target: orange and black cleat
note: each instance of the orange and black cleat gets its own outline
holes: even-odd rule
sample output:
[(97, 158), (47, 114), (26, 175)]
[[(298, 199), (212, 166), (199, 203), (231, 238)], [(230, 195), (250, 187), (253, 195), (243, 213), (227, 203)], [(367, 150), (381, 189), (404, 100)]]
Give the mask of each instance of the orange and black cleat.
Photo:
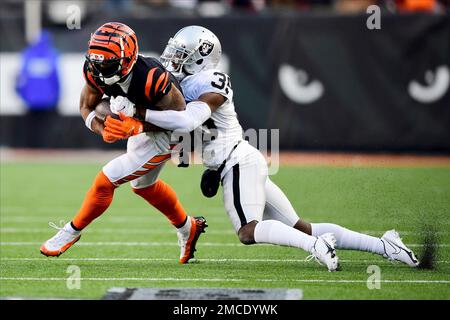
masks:
[(179, 232), (177, 233), (181, 249), (179, 263), (183, 264), (187, 263), (190, 259), (194, 257), (196, 243), (201, 233), (204, 233), (207, 226), (205, 217), (189, 217), (187, 223), (191, 224), (190, 225), (189, 233), (185, 235)]

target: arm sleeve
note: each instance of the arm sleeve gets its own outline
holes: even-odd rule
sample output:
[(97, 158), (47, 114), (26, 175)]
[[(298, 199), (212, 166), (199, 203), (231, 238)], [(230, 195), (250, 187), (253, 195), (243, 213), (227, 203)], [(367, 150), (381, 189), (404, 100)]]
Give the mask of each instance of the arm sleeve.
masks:
[(151, 103), (155, 104), (165, 95), (170, 91), (171, 86), (172, 82), (169, 72), (159, 67), (155, 67), (150, 69), (147, 75), (145, 87), (145, 95)]
[(207, 103), (199, 101), (194, 101), (187, 104), (185, 111), (175, 111), (171, 110), (161, 111), (147, 110), (145, 118), (146, 122), (148, 122), (165, 129), (174, 131), (175, 130), (186, 132), (192, 131), (206, 121), (211, 115), (211, 111), (209, 106)]

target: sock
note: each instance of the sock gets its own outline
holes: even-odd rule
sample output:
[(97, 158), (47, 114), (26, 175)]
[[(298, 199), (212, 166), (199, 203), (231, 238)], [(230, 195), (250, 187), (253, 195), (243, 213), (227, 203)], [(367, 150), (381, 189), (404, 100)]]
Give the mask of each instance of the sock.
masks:
[(69, 230), (73, 230), (75, 232), (80, 232), (81, 230), (75, 227), (72, 221), (70, 223), (70, 228), (68, 227)]
[(77, 229), (73, 227), (73, 223), (72, 222), (68, 222), (70, 223), (67, 223), (64, 227), (65, 230), (74, 235), (77, 235), (81, 233), (81, 230), (77, 230)]
[(185, 236), (188, 236), (190, 234), (191, 224), (191, 220), (187, 217), (186, 221), (185, 222), (182, 227), (177, 227), (178, 231), (179, 232)]
[(298, 230), (288, 226), (278, 221), (274, 220), (265, 220), (257, 223), (254, 233), (254, 238), (256, 243), (267, 243), (300, 248), (308, 252), (310, 252), (316, 241), (316, 237), (310, 236)]
[(384, 246), (380, 238), (373, 237), (371, 236), (356, 232), (350, 230), (335, 224), (325, 223), (311, 223), (312, 233), (313, 236), (317, 236), (321, 235), (325, 233), (334, 233), (336, 240), (336, 248), (345, 249), (365, 251), (380, 254), (380, 255), (384, 254)]
[(187, 214), (179, 201), (175, 192), (170, 186), (161, 180), (157, 180), (155, 183), (150, 186), (143, 188), (137, 189), (133, 188), (133, 192), (144, 198), (147, 202), (156, 208), (160, 211), (167, 217), (171, 224), (178, 228), (182, 227), (185, 223), (187, 218)]
[(109, 206), (112, 201), (115, 187), (109, 180), (103, 172), (101, 171), (95, 178), (92, 186), (87, 193), (84, 200), (82, 205), (79, 211), (73, 220), (71, 224), (73, 225), (74, 229), (79, 231), (86, 227), (90, 223), (104, 212)]

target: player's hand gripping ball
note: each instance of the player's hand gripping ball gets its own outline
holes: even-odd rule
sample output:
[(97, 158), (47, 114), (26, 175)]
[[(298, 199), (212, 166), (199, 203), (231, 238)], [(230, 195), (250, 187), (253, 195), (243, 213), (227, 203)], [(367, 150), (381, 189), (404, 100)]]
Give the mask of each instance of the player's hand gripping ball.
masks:
[(133, 117), (136, 111), (135, 104), (130, 101), (127, 97), (122, 96), (119, 96), (115, 97), (111, 97), (110, 102), (110, 108), (113, 113), (119, 115), (117, 114), (122, 113), (126, 116), (129, 117)]
[(120, 138), (121, 139), (126, 139), (132, 136), (139, 134), (143, 132), (143, 126), (142, 122), (133, 118), (127, 116), (122, 113), (119, 113), (120, 120), (112, 118), (111, 116), (107, 116), (105, 123), (105, 127), (104, 131), (107, 131), (111, 136)]
[(95, 108), (95, 112), (96, 118), (103, 122), (105, 121), (107, 116), (110, 116), (114, 118), (119, 119), (119, 118), (118, 114), (114, 114), (111, 109), (110, 106), (110, 99), (108, 98), (103, 98), (97, 105)]

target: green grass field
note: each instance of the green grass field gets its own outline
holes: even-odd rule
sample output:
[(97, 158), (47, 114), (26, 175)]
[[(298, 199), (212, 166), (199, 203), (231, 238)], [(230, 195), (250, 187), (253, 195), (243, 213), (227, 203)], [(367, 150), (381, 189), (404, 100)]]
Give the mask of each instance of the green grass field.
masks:
[[(0, 249), (1, 263), (0, 297), (43, 297), (100, 299), (109, 287), (180, 287), (301, 288), (305, 299), (450, 299), (450, 168), (371, 168), (283, 167), (272, 179), (284, 189), (301, 217), (314, 222), (331, 222), (379, 236), (386, 230), (394, 228), (399, 231), (405, 243), (410, 245), (420, 256), (423, 230), (427, 224), (436, 228), (440, 240), (436, 270), (419, 270), (388, 261), (374, 254), (338, 250), (343, 271), (331, 273), (315, 262), (305, 262), (306, 253), (296, 249), (265, 245), (244, 246), (240, 245), (223, 208), (220, 195), (213, 199), (204, 198), (200, 193), (199, 184), (202, 168), (197, 165), (183, 170), (170, 164), (163, 171), (162, 178), (174, 187), (188, 212), (193, 215), (204, 215), (208, 221), (209, 227), (198, 243), (196, 261), (187, 265), (178, 265), (179, 252), (175, 231), (164, 217), (131, 192), (127, 184), (119, 189), (109, 210), (85, 230), (80, 241), (59, 258), (46, 258), (39, 253), (40, 244), (56, 232), (47, 225), (48, 221), (70, 220), (77, 210), (94, 176), (102, 167), (98, 164), (67, 164), (17, 163), (1, 165), (1, 184)], [(369, 276), (366, 269), (370, 264), (381, 267), (381, 289), (368, 290), (366, 282)], [(71, 264), (80, 267), (82, 280), (80, 289), (67, 289), (68, 268)]]

